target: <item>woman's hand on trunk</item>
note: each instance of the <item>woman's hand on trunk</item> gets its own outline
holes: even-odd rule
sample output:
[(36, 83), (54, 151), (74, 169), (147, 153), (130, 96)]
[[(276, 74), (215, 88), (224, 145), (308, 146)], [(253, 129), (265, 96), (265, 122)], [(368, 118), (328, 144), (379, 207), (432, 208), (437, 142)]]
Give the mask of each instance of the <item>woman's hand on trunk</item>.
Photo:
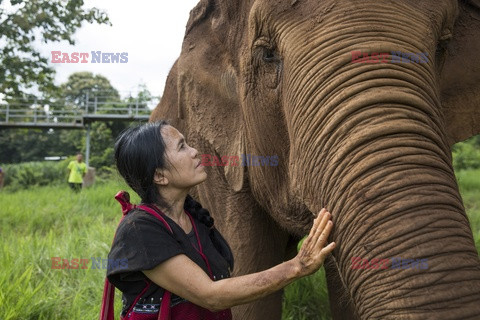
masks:
[(332, 252), (335, 247), (335, 243), (333, 242), (325, 246), (327, 242), (328, 237), (333, 226), (333, 222), (330, 220), (331, 216), (329, 212), (324, 207), (314, 220), (313, 225), (308, 236), (304, 241), (297, 255), (294, 259), (299, 264), (300, 276), (304, 276), (309, 275), (317, 271), (322, 265), (327, 255)]

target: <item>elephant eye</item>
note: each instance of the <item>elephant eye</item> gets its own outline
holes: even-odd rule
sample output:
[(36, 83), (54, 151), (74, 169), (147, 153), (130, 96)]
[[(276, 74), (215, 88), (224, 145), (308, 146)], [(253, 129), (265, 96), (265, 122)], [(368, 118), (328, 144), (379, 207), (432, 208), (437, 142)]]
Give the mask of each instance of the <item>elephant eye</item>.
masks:
[(254, 47), (254, 52), (255, 50), (257, 55), (258, 53), (258, 58), (261, 58), (265, 63), (279, 62), (280, 58), (276, 50), (276, 47), (269, 38), (265, 37), (260, 37), (260, 38), (256, 40), (253, 47)]
[(270, 89), (275, 89), (279, 85), (282, 73), (282, 60), (275, 44), (269, 38), (261, 37), (254, 42), (252, 53), (252, 76), (255, 80), (250, 83), (260, 83), (264, 86)]
[(263, 60), (266, 62), (274, 62), (278, 60), (275, 54), (274, 50), (266, 48), (265, 47), (263, 54)]

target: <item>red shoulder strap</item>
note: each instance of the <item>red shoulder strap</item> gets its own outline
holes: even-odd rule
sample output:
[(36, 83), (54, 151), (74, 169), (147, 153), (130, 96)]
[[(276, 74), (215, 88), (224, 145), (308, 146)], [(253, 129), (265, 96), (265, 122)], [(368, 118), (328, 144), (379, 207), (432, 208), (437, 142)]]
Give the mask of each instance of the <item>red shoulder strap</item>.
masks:
[(104, 288), (102, 300), (102, 304), (100, 312), (100, 320), (114, 320), (114, 293), (115, 287), (109, 282), (107, 277), (105, 277)]
[[(158, 316), (157, 320), (170, 320), (170, 308), (171, 292), (165, 289), (164, 288), (164, 292), (162, 300), (160, 307)], [(143, 210), (149, 213), (154, 216), (158, 219), (163, 222), (163, 223), (169, 231), (173, 234), (173, 231), (168, 223), (161, 214), (160, 214), (154, 209), (148, 206), (144, 205), (139, 205), (141, 206), (136, 206), (136, 208)], [(142, 294), (142, 293), (137, 297), (138, 299)], [(133, 308), (134, 304), (132, 304)]]
[[(115, 289), (114, 285), (110, 283), (107, 277), (105, 277), (103, 294), (99, 320), (114, 320), (114, 297)], [(120, 203), (122, 207), (122, 211), (123, 215), (119, 223), (120, 223), (128, 212), (135, 207), (135, 206), (130, 203), (130, 197), (127, 191), (120, 191), (115, 195), (115, 199)]]
[(138, 208), (147, 212), (151, 214), (161, 221), (162, 221), (169, 231), (173, 234), (173, 231), (168, 223), (157, 211), (150, 207), (145, 205), (136, 206), (136, 208)]
[(121, 204), (123, 216), (125, 216), (128, 212), (136, 207), (136, 205), (130, 203), (130, 197), (128, 192), (121, 190), (123, 191), (119, 191), (115, 196), (115, 199)]
[[(121, 204), (123, 216), (120, 221), (121, 222), (128, 212), (134, 208), (138, 208), (151, 214), (163, 222), (169, 231), (173, 234), (173, 231), (166, 220), (158, 213), (153, 209), (148, 206), (143, 205), (139, 206), (130, 203), (130, 197), (127, 191), (120, 191), (115, 195), (115, 199)], [(102, 299), (102, 304), (100, 312), (100, 320), (114, 320), (114, 295), (115, 289), (114, 285), (110, 283), (107, 277), (105, 277), (104, 289)], [(158, 318), (160, 320), (165, 320), (170, 319), (170, 303), (171, 293), (167, 290), (165, 290), (162, 301), (161, 307)], [(151, 283), (147, 283), (146, 288), (138, 295), (129, 311), (129, 313), (138, 300), (144, 293)]]

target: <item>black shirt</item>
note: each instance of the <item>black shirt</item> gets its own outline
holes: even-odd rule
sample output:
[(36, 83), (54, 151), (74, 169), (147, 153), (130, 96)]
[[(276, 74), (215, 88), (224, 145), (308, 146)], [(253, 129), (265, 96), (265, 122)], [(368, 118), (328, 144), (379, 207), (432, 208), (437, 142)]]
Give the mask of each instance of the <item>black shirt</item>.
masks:
[[(126, 313), (135, 299), (145, 288), (147, 283), (151, 283), (148, 289), (142, 296), (136, 306), (157, 312), (164, 290), (149, 280), (141, 271), (152, 269), (164, 261), (179, 254), (184, 254), (202, 268), (208, 276), (208, 269), (202, 257), (196, 249), (198, 246), (193, 227), (192, 232), (187, 235), (182, 228), (166, 215), (162, 215), (172, 229), (173, 233), (156, 217), (140, 209), (134, 209), (129, 212), (119, 225), (108, 258), (109, 263), (107, 273), (107, 277), (112, 284), (123, 292), (123, 305), (122, 316)], [(203, 253), (207, 258), (213, 274), (214, 280), (218, 280), (230, 277), (229, 266), (227, 262), (214, 247), (209, 237), (209, 231), (207, 227), (194, 218), (193, 220), (197, 229)], [(172, 293), (171, 306), (187, 301)], [(195, 248), (192, 243), (196, 244)]]

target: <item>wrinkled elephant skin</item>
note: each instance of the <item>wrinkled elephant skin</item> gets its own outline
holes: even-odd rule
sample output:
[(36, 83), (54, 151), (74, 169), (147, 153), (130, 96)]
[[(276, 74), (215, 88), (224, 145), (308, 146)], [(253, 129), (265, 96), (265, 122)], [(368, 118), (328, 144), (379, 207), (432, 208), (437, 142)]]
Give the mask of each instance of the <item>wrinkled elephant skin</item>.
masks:
[[(246, 154), (279, 157), (277, 166), (206, 166), (208, 180), (192, 190), (204, 205), (210, 209), (218, 227), (231, 243), (236, 259), (235, 275), (240, 275), (266, 269), (292, 256), (296, 243), (309, 229), (314, 215), (324, 206), (333, 214), (334, 228), (330, 238), (338, 245), (325, 265), (332, 313), (335, 319), (472, 319), (480, 317), (480, 263), (452, 167), (451, 145), (480, 132), (480, 10), (478, 1), (399, 1), (228, 0), (202, 0), (191, 12), (180, 56), (169, 74), (162, 99), (150, 119), (168, 118), (184, 134), (191, 145), (211, 156), (238, 156)], [(281, 319), (281, 296), (280, 292), (257, 302), (233, 308), (235, 319)], [(403, 260), (428, 262), (428, 268), (392, 268), (391, 262), (380, 268), (367, 269), (351, 268), (355, 256), (366, 260), (399, 258)]]

